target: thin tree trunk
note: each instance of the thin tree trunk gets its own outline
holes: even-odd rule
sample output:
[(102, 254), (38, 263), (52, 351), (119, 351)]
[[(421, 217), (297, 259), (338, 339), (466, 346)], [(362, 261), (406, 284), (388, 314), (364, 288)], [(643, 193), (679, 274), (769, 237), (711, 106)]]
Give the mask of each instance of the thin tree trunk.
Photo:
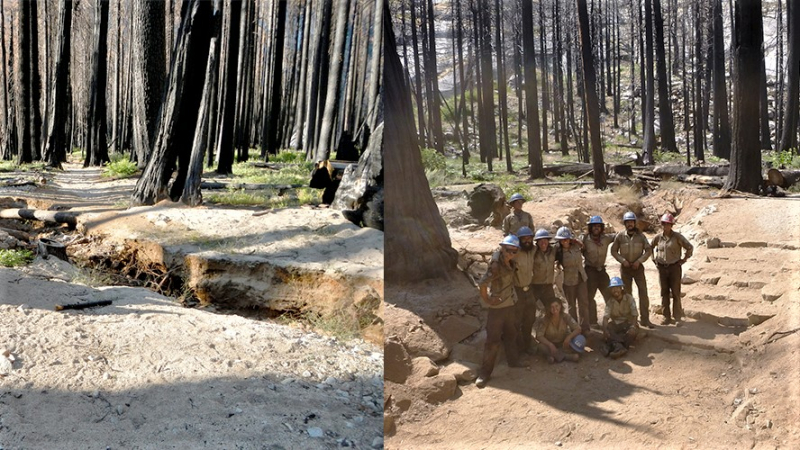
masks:
[(280, 111), (280, 95), (282, 83), (284, 41), (287, 3), (286, 0), (278, 0), (278, 13), (274, 47), (275, 51), (273, 58), (272, 90), (270, 96), (270, 106), (269, 113), (264, 116), (263, 121), (263, 125), (261, 157), (264, 161), (268, 161), (268, 153), (277, 154), (279, 149), (278, 130), (278, 119)]
[(72, 0), (61, 0), (59, 4), (59, 11), (57, 53), (55, 59), (55, 68), (51, 85), (53, 92), (51, 96), (53, 101), (49, 104), (48, 117), (46, 122), (48, 126), (44, 156), (49, 167), (58, 168), (62, 167), (61, 163), (66, 161), (68, 142), (67, 143), (66, 127), (69, 104), (67, 96), (67, 89), (70, 83), (69, 70), (69, 63), (71, 51), (72, 11)]
[(332, 144), (331, 139), (333, 133), (334, 119), (334, 111), (339, 99), (338, 81), (342, 70), (342, 56), (344, 53), (344, 47), (345, 33), (347, 26), (347, 14), (349, 7), (349, 0), (340, 0), (337, 5), (338, 7), (337, 13), (334, 46), (332, 50), (332, 62), (330, 71), (328, 75), (328, 85), (322, 122), (315, 157), (316, 163), (330, 159), (331, 147)]
[(654, 152), (656, 143), (654, 123), (655, 110), (654, 93), (653, 39), (653, 21), (651, 5), (651, 0), (644, 0), (644, 8), (645, 12), (644, 21), (645, 29), (644, 38), (646, 43), (645, 48), (645, 56), (646, 64), (645, 68), (646, 76), (645, 110), (644, 121), (644, 140), (642, 149), (643, 153), (642, 157), (645, 165), (650, 165), (654, 164)]
[[(148, 0), (136, 0), (131, 5), (133, 17), (132, 25), (135, 38), (131, 43), (133, 47), (132, 57), (134, 90), (133, 94), (136, 100), (132, 103), (133, 145), (138, 168), (144, 168), (153, 148), (159, 111), (161, 103), (166, 63), (163, 52), (150, 51), (150, 49), (163, 47), (165, 43), (163, 6)], [(120, 132), (116, 138), (122, 140), (124, 135)]]
[(718, 157), (728, 159), (730, 158), (731, 134), (727, 100), (727, 95), (725, 75), (724, 43), (723, 34), (722, 5), (721, 0), (714, 0), (712, 17), (713, 23), (713, 80), (714, 84), (713, 91), (714, 116), (712, 129), (713, 133), (713, 154)]
[(522, 0), (522, 33), (526, 107), (526, 112), (528, 143), (528, 152), (529, 174), (531, 179), (544, 178), (539, 119), (535, 53), (533, 37), (533, 13), (532, 0)]
[(589, 132), (591, 137), (592, 157), (594, 172), (594, 188), (604, 190), (607, 186), (604, 161), (600, 131), (600, 120), (599, 101), (596, 90), (596, 79), (592, 54), (589, 27), (589, 20), (585, 0), (577, 0), (578, 18), (581, 42), (584, 89)]
[(653, 0), (656, 50), (658, 78), (659, 102), (659, 111), (661, 138), (661, 146), (662, 150), (672, 152), (678, 152), (675, 136), (675, 130), (672, 107), (671, 106), (671, 82), (667, 75), (667, 65), (664, 44), (663, 21), (661, 10), (661, 0)]

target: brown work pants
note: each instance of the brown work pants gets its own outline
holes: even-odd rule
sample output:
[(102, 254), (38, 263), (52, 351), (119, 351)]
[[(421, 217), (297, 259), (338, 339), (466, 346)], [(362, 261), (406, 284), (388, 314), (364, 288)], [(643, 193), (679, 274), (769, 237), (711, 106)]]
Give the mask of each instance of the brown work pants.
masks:
[(633, 344), (636, 338), (637, 334), (630, 330), (635, 326), (631, 323), (625, 322), (618, 324), (610, 321), (607, 327), (609, 336), (607, 342), (611, 348), (615, 342), (623, 344), (628, 349), (632, 343)]
[[(588, 333), (590, 327), (588, 299), (587, 295), (586, 282), (582, 280), (579, 284), (572, 286), (564, 285), (563, 287), (570, 315), (580, 324), (583, 334)], [(576, 306), (576, 299), (577, 301), (577, 309)]]
[(683, 316), (683, 312), (681, 304), (681, 287), (682, 269), (681, 264), (677, 262), (669, 265), (658, 265), (659, 277), (664, 318), (670, 319), (672, 318), (670, 306), (670, 297), (672, 298), (674, 307), (672, 311), (676, 320), (678, 320)]
[(516, 310), (516, 316), (518, 332), (517, 341), (517, 348), (520, 353), (528, 352), (531, 348), (533, 326), (536, 319), (536, 299), (533, 293), (533, 289), (529, 287), (527, 291), (519, 287), (515, 287), (516, 294), (518, 300), (515, 306)]
[(554, 288), (552, 283), (548, 284), (531, 284), (531, 290), (535, 299), (541, 302), (544, 308), (544, 311), (547, 311), (551, 303), (558, 300), (555, 294)]
[(489, 308), (486, 327), (487, 334), (479, 376), (487, 380), (493, 371), (494, 367), (500, 347), (501, 341), (504, 346), (507, 360), (509, 366), (515, 366), (518, 364), (516, 314), (517, 309), (514, 305), (506, 308), (490, 309)]
[(632, 267), (626, 268), (623, 266), (620, 267), (621, 273), (621, 277), (623, 281), (626, 293), (633, 295), (632, 286), (632, 281), (635, 281), (638, 289), (640, 321), (642, 325), (650, 324), (649, 315), (649, 298), (647, 292), (647, 288), (644, 265), (640, 264), (638, 269), (634, 270)]
[(587, 274), (588, 278), (586, 282), (587, 287), (588, 309), (589, 325), (595, 325), (598, 323), (597, 306), (595, 299), (596, 292), (599, 290), (604, 299), (607, 304), (610, 298), (610, 291), (609, 287), (610, 281), (610, 277), (604, 268), (599, 270), (590, 266), (585, 266), (585, 270)]

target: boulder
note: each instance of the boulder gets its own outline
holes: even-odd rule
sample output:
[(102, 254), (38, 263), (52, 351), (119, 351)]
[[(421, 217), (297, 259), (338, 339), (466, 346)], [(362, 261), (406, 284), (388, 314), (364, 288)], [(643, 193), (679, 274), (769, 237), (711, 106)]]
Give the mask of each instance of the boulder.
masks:
[(389, 337), (384, 344), (384, 377), (386, 380), (401, 384), (406, 382), (407, 379), (412, 372), (412, 361), (406, 349), (400, 341), (394, 337)]
[(470, 209), (470, 215), (476, 219), (479, 223), (484, 223), (491, 226), (498, 227), (500, 226), (504, 217), (509, 214), (510, 210), (506, 203), (506, 197), (503, 191), (499, 186), (492, 184), (482, 183), (475, 188), (469, 195), (468, 200), (468, 205)]
[(384, 413), (384, 436), (390, 436), (394, 435), (396, 431), (396, 427), (394, 417), (388, 413)]
[(721, 244), (721, 240), (718, 238), (711, 238), (706, 241), (707, 248), (712, 249), (720, 248)]
[(390, 336), (396, 336), (403, 344), (411, 357), (426, 356), (435, 362), (443, 360), (449, 356), (451, 348), (421, 317), (410, 311), (400, 308), (390, 307), (385, 309), (385, 335)]
[(453, 375), (458, 382), (471, 382), (476, 378), (478, 365), (474, 364), (462, 362), (454, 362), (440, 369), (440, 374), (447, 375)]
[(416, 392), (420, 393), (428, 403), (435, 404), (443, 402), (453, 397), (456, 391), (457, 385), (456, 378), (452, 375), (439, 374), (432, 377), (423, 378), (416, 380), (413, 386)]
[(413, 358), (412, 363), (412, 376), (415, 378), (422, 378), (434, 376), (439, 374), (439, 368), (430, 358), (422, 356), (423, 357), (419, 357)]
[(785, 287), (779, 284), (766, 284), (761, 290), (762, 299), (766, 301), (771, 302), (778, 300), (785, 292)]
[(448, 344), (453, 345), (460, 342), (474, 333), (481, 329), (481, 325), (479, 319), (472, 316), (451, 315), (445, 318), (436, 328), (439, 334)]

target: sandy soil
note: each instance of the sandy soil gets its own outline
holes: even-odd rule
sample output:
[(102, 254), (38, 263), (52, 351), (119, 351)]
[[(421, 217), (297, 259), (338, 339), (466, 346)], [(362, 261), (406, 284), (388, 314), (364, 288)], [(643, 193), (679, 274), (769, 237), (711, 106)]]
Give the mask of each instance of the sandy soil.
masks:
[[(678, 213), (678, 229), (695, 244), (695, 255), (685, 267), (684, 307), (689, 317), (678, 326), (657, 326), (625, 357), (616, 361), (598, 355), (601, 333), (592, 330), (585, 355), (580, 362), (550, 365), (540, 356), (531, 357), (531, 369), (510, 369), (500, 362), (485, 390), (461, 381), (452, 399), (431, 405), (414, 392), (415, 378), (403, 385), (386, 381), (386, 394), (393, 400), (386, 412), (394, 417), (398, 432), (387, 439), (387, 448), (526, 448), (548, 446), (576, 448), (797, 448), (800, 444), (800, 429), (796, 407), (800, 399), (800, 351), (800, 294), (798, 222), (800, 218), (800, 198), (770, 199), (716, 198), (716, 191), (663, 189), (639, 201), (627, 192), (599, 193), (589, 189), (535, 189), (525, 207), (538, 226), (555, 222), (580, 223), (590, 214), (600, 214), (618, 230), (620, 216), (627, 208), (640, 208), (643, 217), (652, 221), (667, 209)], [(465, 278), (445, 286), (430, 283), (397, 293), (392, 286), (386, 296), (398, 309), (413, 311), (435, 331), (454, 310), (485, 322), (485, 314), (477, 305), (477, 291)], [(502, 237), (498, 230), (458, 225), (450, 228), (454, 247), (463, 254), (486, 255)], [(476, 370), (486, 335), (482, 328), (455, 346), (450, 358), (438, 364), (441, 373), (457, 363)], [(448, 224), (464, 223), (458, 216), (466, 211), (466, 200), (449, 198), (437, 201)], [(650, 261), (646, 265), (652, 322), (658, 323), (659, 288), (656, 269)], [(608, 272), (616, 275), (619, 265), (609, 257)], [(709, 248), (707, 241), (717, 237), (724, 247)], [(598, 308), (602, 314), (603, 300), (598, 294)]]
[[(383, 446), (380, 416), (383, 394), (383, 349), (359, 338), (345, 342), (294, 326), (217, 312), (212, 308), (190, 309), (146, 289), (110, 286), (89, 287), (79, 282), (87, 277), (68, 264), (50, 257), (18, 270), (0, 268), (0, 350), (7, 349), (7, 357), (0, 356), (0, 444), (4, 448), (323, 448), (354, 446), (364, 448)], [(97, 232), (115, 230), (121, 240), (147, 234), (148, 238), (168, 237), (176, 242), (218, 240), (247, 245), (217, 245), (219, 253), (247, 253), (252, 258), (278, 241), (287, 244), (277, 250), (286, 259), (306, 260), (309, 265), (321, 264), (342, 252), (353, 252), (352, 264), (324, 267), (343, 276), (359, 275), (377, 280), (382, 292), (382, 236), (350, 226), (333, 211), (282, 210), (280, 217), (260, 217), (269, 229), (252, 227), (252, 211), (224, 213), (217, 211), (160, 206), (123, 211), (134, 180), (101, 181), (97, 170), (68, 167), (68, 171), (49, 177), (46, 187), (5, 189), (0, 194), (27, 198), (33, 208), (65, 205), (83, 213), (81, 220), (103, 218)], [(54, 311), (54, 305), (112, 299), (112, 306), (83, 310)], [(315, 239), (321, 245), (299, 245)]]

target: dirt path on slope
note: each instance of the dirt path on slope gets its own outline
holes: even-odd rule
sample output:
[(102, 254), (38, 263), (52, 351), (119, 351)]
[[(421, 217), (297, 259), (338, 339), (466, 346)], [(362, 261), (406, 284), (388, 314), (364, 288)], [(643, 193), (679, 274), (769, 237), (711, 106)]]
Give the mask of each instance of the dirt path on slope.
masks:
[[(435, 376), (415, 355), (414, 371), (404, 385), (387, 381), (386, 394), (391, 400), (386, 413), (395, 421), (397, 433), (387, 439), (387, 448), (524, 448), (550, 446), (573, 448), (647, 447), (652, 448), (796, 448), (800, 443), (800, 432), (795, 405), (800, 401), (800, 380), (795, 376), (800, 366), (800, 301), (797, 266), (800, 261), (800, 198), (770, 199), (733, 198), (724, 199), (692, 190), (688, 192), (659, 192), (642, 199), (642, 216), (651, 220), (680, 200), (677, 230), (687, 236), (695, 247), (695, 255), (684, 268), (683, 305), (688, 317), (678, 326), (657, 326), (620, 361), (600, 357), (601, 332), (591, 331), (586, 352), (578, 363), (549, 364), (540, 356), (531, 357), (531, 369), (510, 369), (500, 361), (487, 387), (480, 390), (468, 381), (460, 381), (449, 401), (430, 402), (418, 393), (427, 376), (475, 378), (485, 338), (485, 314), (477, 305), (477, 290), (464, 279), (443, 287), (432, 284), (400, 294), (390, 290), (389, 297), (399, 300), (386, 314), (414, 314), (441, 337), (451, 335), (450, 322), (470, 323), (475, 316), (482, 327), (459, 342), (450, 342), (450, 357), (438, 362)], [(525, 204), (537, 224), (584, 222), (587, 215), (600, 214), (618, 230), (620, 215), (631, 206), (630, 199), (584, 189), (532, 193), (533, 201)], [(463, 226), (450, 229), (453, 242), (463, 261), (485, 257), (502, 238), (499, 230)], [(656, 267), (648, 260), (646, 267), (652, 321), (659, 324), (660, 295)], [(441, 200), (439, 206), (452, 221), (466, 207), (464, 200)], [(617, 275), (620, 266), (609, 256), (608, 274)], [(414, 336), (403, 331), (387, 326), (387, 335)], [(603, 301), (598, 294), (598, 311), (602, 315)]]
[[(361, 339), (342, 340), (318, 334), (300, 327), (217, 312), (215, 308), (184, 308), (174, 300), (142, 288), (99, 286), (91, 276), (58, 259), (38, 260), (22, 269), (0, 269), (0, 350), (6, 349), (9, 356), (0, 356), (0, 447), (5, 448), (287, 448), (382, 447), (380, 412), (383, 395), (383, 349)], [(218, 208), (184, 208), (165, 205), (127, 210), (123, 209), (136, 180), (100, 180), (99, 171), (68, 166), (66, 171), (48, 174), (45, 186), (0, 189), (0, 196), (24, 197), (35, 209), (57, 206), (81, 213), (79, 220), (86, 233), (120, 245), (136, 236), (163, 243), (169, 238), (185, 246), (203, 247), (205, 234), (216, 236), (216, 251), (236, 256), (241, 249), (251, 258), (275, 256), (267, 250), (286, 216), (271, 222), (274, 227), (263, 231), (246, 225), (253, 212)], [(358, 251), (353, 265), (330, 269), (345, 278), (352, 269), (377, 282), (382, 297), (382, 237), (352, 227), (334, 212), (294, 211), (295, 221), (329, 228), (324, 238), (294, 224), (280, 239), (294, 247), (295, 258), (317, 254), (307, 264), (323, 264), (319, 250), (299, 244), (315, 237), (322, 248)], [(54, 312), (54, 305), (111, 299), (111, 306), (75, 311)]]

